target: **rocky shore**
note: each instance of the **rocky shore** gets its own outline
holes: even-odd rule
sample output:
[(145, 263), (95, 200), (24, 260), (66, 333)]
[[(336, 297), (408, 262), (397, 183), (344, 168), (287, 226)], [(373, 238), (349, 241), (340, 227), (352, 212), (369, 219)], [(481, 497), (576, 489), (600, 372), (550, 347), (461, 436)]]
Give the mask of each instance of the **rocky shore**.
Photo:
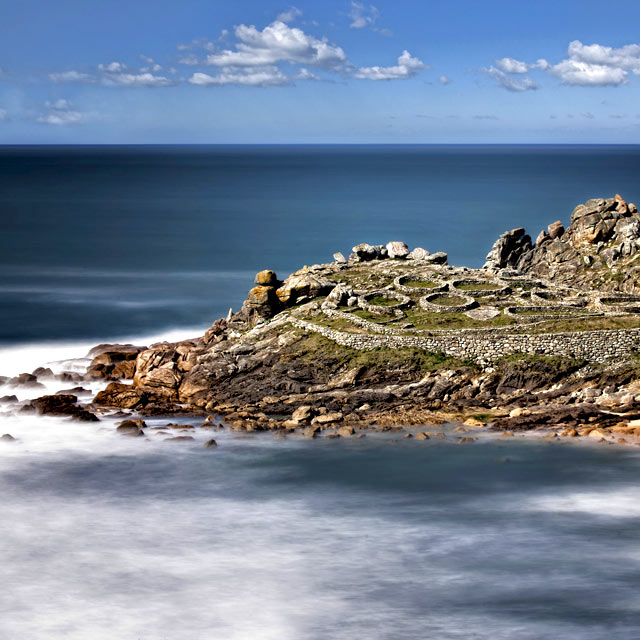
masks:
[[(532, 432), (552, 439), (585, 438), (602, 443), (640, 444), (640, 271), (640, 216), (636, 207), (617, 196), (590, 200), (574, 209), (567, 228), (558, 220), (539, 233), (534, 243), (522, 228), (506, 231), (494, 244), (482, 269), (449, 266), (446, 255), (394, 241), (381, 245), (358, 244), (347, 257), (337, 252), (330, 263), (306, 266), (281, 281), (273, 270), (260, 271), (240, 310), (214, 322), (203, 336), (181, 342), (150, 345), (98, 345), (88, 355), (91, 361), (85, 373), (54, 373), (44, 368), (12, 378), (0, 378), (3, 408), (8, 412), (67, 416), (75, 420), (95, 421), (104, 416), (120, 416), (119, 434), (145, 436), (145, 417), (175, 416), (176, 423), (165, 430), (169, 440), (190, 438), (169, 429), (185, 427), (181, 420), (210, 429), (224, 428), (242, 432), (271, 431), (279, 436), (358, 437), (370, 431), (393, 431), (422, 440), (444, 436), (436, 425), (455, 422), (455, 436), (461, 444), (472, 443), (482, 431), (513, 437)], [(11, 391), (28, 385), (36, 390), (43, 380), (60, 381), (61, 391), (21, 403)], [(88, 383), (104, 382), (104, 388), (88, 402), (79, 401)]]

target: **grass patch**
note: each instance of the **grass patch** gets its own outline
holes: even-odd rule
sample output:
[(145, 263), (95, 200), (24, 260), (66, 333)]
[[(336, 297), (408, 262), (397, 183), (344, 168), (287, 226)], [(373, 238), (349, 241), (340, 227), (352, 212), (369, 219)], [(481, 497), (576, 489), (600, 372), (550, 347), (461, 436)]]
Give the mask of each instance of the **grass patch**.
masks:
[(476, 368), (473, 363), (450, 357), (440, 353), (431, 353), (414, 348), (394, 349), (382, 348), (370, 351), (360, 351), (339, 345), (328, 339), (317, 334), (312, 334), (302, 338), (296, 346), (295, 356), (304, 360), (321, 361), (332, 368), (350, 368), (363, 367), (369, 370), (387, 371), (400, 369), (415, 372), (427, 373), (443, 369), (451, 369), (470, 366)]
[(466, 300), (462, 297), (451, 295), (439, 295), (428, 301), (431, 303), (444, 306), (460, 306), (466, 304)]
[(405, 287), (406, 286), (418, 289), (432, 289), (442, 285), (438, 283), (430, 280), (419, 280), (408, 280), (402, 283)]
[(373, 305), (380, 306), (394, 306), (400, 303), (398, 300), (392, 298), (380, 296), (378, 296), (368, 300), (368, 303)]
[(480, 291), (499, 290), (500, 286), (493, 283), (474, 283), (470, 284), (461, 284), (454, 287), (459, 290), (466, 291), (471, 291), (475, 290)]

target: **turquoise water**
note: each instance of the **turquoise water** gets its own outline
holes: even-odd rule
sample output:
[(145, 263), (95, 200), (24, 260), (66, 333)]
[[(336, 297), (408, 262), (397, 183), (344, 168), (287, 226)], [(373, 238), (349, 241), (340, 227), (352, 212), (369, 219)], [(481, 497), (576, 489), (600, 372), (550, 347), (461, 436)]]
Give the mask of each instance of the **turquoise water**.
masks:
[(630, 200), (640, 200), (640, 146), (244, 146), (114, 147), (0, 147), (0, 213), (4, 225), (0, 240), (0, 342), (11, 343), (39, 340), (102, 339), (153, 333), (181, 327), (204, 327), (241, 303), (257, 269), (272, 268), (285, 275), (302, 265), (330, 260), (334, 251), (348, 252), (358, 242), (383, 243), (396, 238), (427, 249), (448, 251), (452, 263), (480, 267), (493, 241), (503, 230), (524, 225), (534, 236), (552, 220), (567, 220), (574, 206), (592, 196), (621, 194)]

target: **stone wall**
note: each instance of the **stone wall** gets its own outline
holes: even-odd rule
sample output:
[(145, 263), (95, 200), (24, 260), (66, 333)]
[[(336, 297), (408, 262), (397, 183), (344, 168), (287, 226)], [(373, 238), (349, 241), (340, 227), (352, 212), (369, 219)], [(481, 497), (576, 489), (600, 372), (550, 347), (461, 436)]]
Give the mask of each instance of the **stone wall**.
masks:
[(603, 362), (613, 359), (624, 359), (634, 350), (640, 341), (640, 329), (586, 331), (570, 333), (542, 334), (508, 334), (486, 333), (482, 334), (460, 331), (450, 332), (446, 335), (430, 336), (418, 336), (383, 334), (372, 335), (343, 332), (291, 316), (289, 321), (298, 328), (318, 333), (342, 345), (359, 350), (373, 350), (379, 348), (418, 348), (430, 352), (441, 352), (450, 356), (483, 364), (493, 362), (506, 355), (517, 352), (568, 357), (596, 362)]

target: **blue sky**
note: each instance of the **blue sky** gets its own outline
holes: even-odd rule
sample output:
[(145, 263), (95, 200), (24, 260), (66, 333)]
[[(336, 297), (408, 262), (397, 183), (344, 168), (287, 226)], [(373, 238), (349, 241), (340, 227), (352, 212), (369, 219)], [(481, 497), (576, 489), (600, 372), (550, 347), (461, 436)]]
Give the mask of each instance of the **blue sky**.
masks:
[(640, 1), (512, 0), (375, 0), (373, 4), (349, 0), (295, 1), (293, 5), (269, 0), (98, 1), (84, 0), (24, 0), (0, 4), (0, 143), (607, 143), (640, 143)]

